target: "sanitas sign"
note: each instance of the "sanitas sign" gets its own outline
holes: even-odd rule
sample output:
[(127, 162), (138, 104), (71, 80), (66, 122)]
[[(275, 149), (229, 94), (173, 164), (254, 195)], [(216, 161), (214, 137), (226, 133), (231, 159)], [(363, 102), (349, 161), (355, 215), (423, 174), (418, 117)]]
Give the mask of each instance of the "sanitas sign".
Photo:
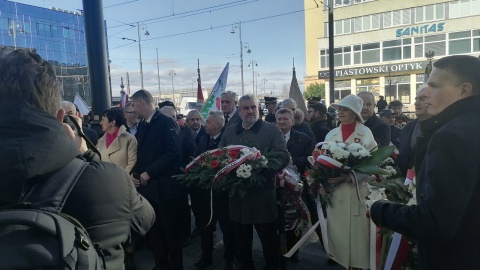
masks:
[[(425, 62), (413, 62), (411, 63), (405, 63), (393, 64), (381, 65), (365, 67), (344, 69), (335, 70), (335, 77), (361, 76), (368, 75), (383, 74), (391, 72), (404, 72), (422, 70), (422, 72), (425, 68)], [(318, 74), (319, 79), (325, 78), (329, 78), (329, 71), (319, 71)]]
[(401, 28), (396, 30), (396, 37), (408, 36), (409, 35), (421, 34), (439, 32), (443, 31), (444, 29), (445, 22), (439, 22), (441, 23), (434, 24), (430, 24), (405, 28)]

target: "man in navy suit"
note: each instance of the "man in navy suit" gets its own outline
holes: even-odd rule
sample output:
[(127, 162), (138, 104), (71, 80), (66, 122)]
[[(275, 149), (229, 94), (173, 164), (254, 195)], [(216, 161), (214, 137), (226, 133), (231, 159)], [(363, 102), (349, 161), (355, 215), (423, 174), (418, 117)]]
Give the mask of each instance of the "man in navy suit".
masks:
[(181, 216), (177, 213), (182, 211), (188, 203), (186, 188), (180, 184), (176, 179), (172, 179), (172, 176), (180, 173), (181, 152), (179, 138), (179, 125), (171, 118), (164, 115), (156, 109), (152, 95), (147, 90), (139, 90), (132, 95), (131, 99), (134, 110), (138, 117), (143, 119), (139, 125), (136, 137), (138, 142), (137, 151), (137, 161), (133, 170), (136, 178), (140, 181), (139, 193), (149, 200), (154, 208), (157, 217), (154, 226), (147, 235), (153, 247), (153, 253), (157, 269), (183, 269), (182, 239), (183, 235), (182, 226), (178, 226), (181, 222)]
[(227, 91), (221, 94), (221, 107), (222, 111), (224, 114), (224, 118), (225, 122), (224, 129), (225, 129), (231, 125), (235, 124), (241, 120), (239, 113), (237, 109), (237, 94), (231, 91)]
[[(198, 213), (199, 224), (202, 229), (200, 233), (201, 239), (202, 256), (200, 260), (193, 265), (199, 269), (204, 269), (213, 264), (212, 258), (213, 248), (213, 234), (216, 228), (216, 222), (218, 221), (222, 230), (224, 247), (225, 251), (224, 256), (226, 262), (225, 266), (225, 270), (235, 269), (233, 264), (234, 254), (234, 244), (233, 225), (230, 219), (228, 193), (213, 193), (213, 215), (210, 224), (206, 227), (211, 215), (210, 210), (210, 190), (197, 189), (192, 195), (192, 199), (197, 207)], [(196, 157), (206, 151), (216, 149), (221, 139), (224, 125), (224, 116), (222, 111), (210, 111), (206, 120), (205, 129), (206, 133), (200, 139), (196, 154)]]
[(198, 147), (200, 139), (205, 133), (205, 129), (203, 125), (204, 123), (204, 119), (200, 112), (196, 110), (192, 110), (187, 114), (186, 119), (186, 123), (193, 133), (194, 134), (196, 146)]

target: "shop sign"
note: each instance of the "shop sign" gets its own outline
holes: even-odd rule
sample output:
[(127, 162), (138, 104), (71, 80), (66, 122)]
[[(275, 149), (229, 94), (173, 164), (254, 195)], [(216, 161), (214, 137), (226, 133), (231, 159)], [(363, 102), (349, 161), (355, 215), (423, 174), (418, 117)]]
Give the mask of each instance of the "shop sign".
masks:
[(404, 28), (400, 28), (396, 30), (396, 37), (399, 37), (413, 35), (431, 33), (440, 32), (444, 30), (444, 28), (445, 22), (442, 22), (434, 24), (429, 24)]
[[(341, 69), (335, 70), (335, 76), (336, 78), (340, 77), (357, 76), (372, 75), (389, 73), (396, 72), (403, 72), (423, 70), (425, 69), (425, 62), (413, 62), (411, 63), (406, 63), (392, 64), (380, 65), (364, 67), (355, 68)], [(319, 71), (318, 74), (319, 79), (329, 78), (329, 71)]]

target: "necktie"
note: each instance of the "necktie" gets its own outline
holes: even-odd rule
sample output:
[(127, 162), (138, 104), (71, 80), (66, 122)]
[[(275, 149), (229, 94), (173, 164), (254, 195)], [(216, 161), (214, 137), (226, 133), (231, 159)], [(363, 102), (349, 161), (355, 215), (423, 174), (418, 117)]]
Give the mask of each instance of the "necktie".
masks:
[(226, 125), (229, 119), (229, 115), (227, 114), (225, 114), (225, 123)]
[(215, 144), (215, 139), (212, 137), (210, 137), (210, 141), (209, 145), (210, 147)]

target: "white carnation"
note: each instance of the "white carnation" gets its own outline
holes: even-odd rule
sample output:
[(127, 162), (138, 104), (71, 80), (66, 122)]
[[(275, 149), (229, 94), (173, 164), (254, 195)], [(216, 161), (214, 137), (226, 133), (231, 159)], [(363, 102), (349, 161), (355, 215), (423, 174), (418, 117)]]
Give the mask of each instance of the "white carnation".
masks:
[(390, 174), (387, 175), (391, 176), (395, 175), (397, 173), (395, 169), (391, 166), (385, 166), (385, 170)]

